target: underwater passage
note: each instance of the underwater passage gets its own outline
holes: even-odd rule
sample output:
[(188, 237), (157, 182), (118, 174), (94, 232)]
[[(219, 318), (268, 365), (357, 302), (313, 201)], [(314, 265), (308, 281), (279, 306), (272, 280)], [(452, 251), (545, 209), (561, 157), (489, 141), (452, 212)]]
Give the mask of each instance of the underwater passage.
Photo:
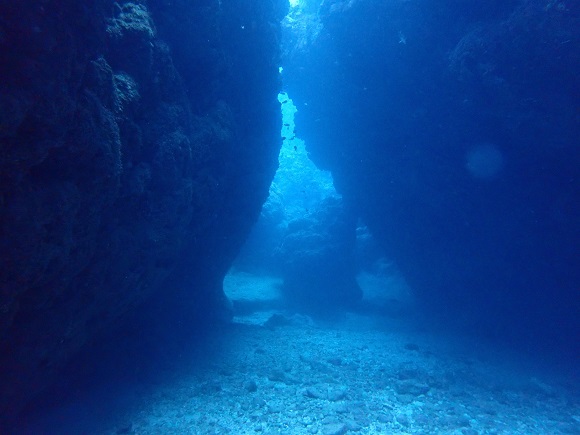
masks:
[[(97, 386), (103, 378), (138, 383), (169, 361), (204, 354), (218, 362), (211, 368), (196, 365), (206, 378), (192, 380), (201, 415), (207, 395), (226, 408), (228, 389), (210, 379), (228, 374), (250, 395), (265, 388), (291, 388), (309, 400), (307, 421), (297, 429), (271, 413), (242, 430), (235, 419), (226, 424), (197, 420), (198, 433), (324, 433), (461, 430), (465, 433), (485, 433), (505, 420), (477, 426), (472, 419), (435, 427), (395, 408), (429, 400), (451, 401), (461, 389), (454, 374), (478, 363), (447, 359), (454, 334), (485, 353), (501, 355), (506, 346), (520, 355), (532, 355), (552, 367), (571, 366), (580, 358), (580, 60), (580, 6), (571, 1), (339, 0), (176, 0), (0, 1), (0, 433), (26, 433), (30, 418)], [(573, 433), (580, 430), (575, 395), (577, 377), (561, 387), (531, 377), (507, 383), (522, 394), (518, 417), (529, 433)], [(133, 417), (133, 423), (110, 423), (115, 433), (172, 433)], [(537, 432), (523, 396), (527, 395), (547, 400)], [(473, 397), (484, 398), (489, 365), (467, 383)], [(292, 393), (270, 390), (269, 406), (286, 410)], [(265, 404), (235, 396), (244, 419)], [(377, 382), (348, 375), (350, 369), (370, 373)], [(272, 359), (284, 362), (262, 373), (260, 367)], [(306, 350), (285, 352), (279, 340)], [(324, 403), (325, 415), (315, 417), (315, 403)], [(375, 352), (394, 352), (382, 365)], [(371, 409), (382, 400), (394, 409)], [(432, 352), (442, 358), (440, 365), (428, 361)], [(358, 418), (371, 411), (374, 421)], [(398, 403), (384, 391), (394, 389)]]

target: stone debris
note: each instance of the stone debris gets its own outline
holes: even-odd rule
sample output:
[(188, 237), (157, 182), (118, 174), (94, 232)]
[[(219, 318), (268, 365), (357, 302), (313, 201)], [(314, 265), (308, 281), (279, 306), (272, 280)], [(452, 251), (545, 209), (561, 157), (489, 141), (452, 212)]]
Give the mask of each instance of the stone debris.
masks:
[[(359, 434), (428, 434), (440, 433), (459, 435), (492, 434), (580, 434), (580, 408), (576, 390), (542, 372), (530, 373), (507, 368), (505, 361), (511, 358), (514, 367), (522, 367), (514, 356), (487, 349), (483, 359), (475, 353), (469, 355), (469, 345), (449, 344), (450, 340), (425, 334), (396, 332), (369, 326), (369, 319), (348, 314), (346, 320), (330, 325), (312, 325), (302, 322), (294, 322), (272, 329), (260, 325), (234, 324), (222, 343), (215, 343), (220, 349), (220, 359), (176, 376), (150, 394), (144, 394), (130, 412), (122, 417), (116, 428), (141, 435), (167, 433), (211, 434), (326, 435)], [(408, 342), (417, 343), (410, 350)]]

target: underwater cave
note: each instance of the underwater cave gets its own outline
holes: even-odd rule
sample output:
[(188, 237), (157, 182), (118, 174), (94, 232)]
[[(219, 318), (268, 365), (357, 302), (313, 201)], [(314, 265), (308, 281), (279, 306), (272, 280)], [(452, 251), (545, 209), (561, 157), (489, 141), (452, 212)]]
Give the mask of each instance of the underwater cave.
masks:
[(570, 1), (526, 0), (493, 1), (417, 0), (98, 0), (92, 1), (0, 0), (0, 433), (13, 434), (514, 434), (580, 434), (580, 206), (580, 77), (580, 6)]

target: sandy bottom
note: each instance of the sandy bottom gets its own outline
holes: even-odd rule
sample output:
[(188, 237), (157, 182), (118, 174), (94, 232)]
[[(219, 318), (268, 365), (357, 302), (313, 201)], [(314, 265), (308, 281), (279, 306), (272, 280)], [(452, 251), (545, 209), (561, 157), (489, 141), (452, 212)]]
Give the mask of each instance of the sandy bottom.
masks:
[[(238, 315), (233, 323), (194, 358), (182, 360), (161, 381), (145, 386), (125, 388), (125, 402), (113, 414), (102, 413), (94, 427), (77, 432), (65, 420), (79, 420), (79, 412), (73, 410), (60, 420), (75, 433), (140, 434), (437, 434), (580, 434), (580, 410), (576, 379), (552, 366), (549, 371), (522, 357), (505, 350), (492, 349), (463, 340), (437, 336), (405, 326), (405, 320), (349, 314), (330, 322), (317, 322), (306, 316), (265, 309)], [(252, 288), (252, 279), (245, 276), (230, 280), (229, 285), (244, 282)], [(260, 304), (250, 294), (236, 296), (253, 302), (249, 305), (256, 307)], [(109, 396), (119, 396), (121, 389), (109, 389)], [(107, 392), (100, 392), (98, 401), (107, 402)], [(93, 400), (88, 413), (96, 414)], [(264, 292), (270, 300), (276, 292)]]

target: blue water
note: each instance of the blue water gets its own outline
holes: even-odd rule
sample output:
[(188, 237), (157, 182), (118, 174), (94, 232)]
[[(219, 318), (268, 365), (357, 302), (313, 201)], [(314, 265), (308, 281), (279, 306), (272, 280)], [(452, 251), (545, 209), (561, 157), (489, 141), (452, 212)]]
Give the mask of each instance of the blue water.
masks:
[(134, 313), (115, 331), (104, 331), (67, 365), (54, 384), (19, 415), (12, 431), (16, 434), (452, 434), (580, 434), (580, 6), (572, 1), (470, 1), (366, 0), (334, 1), (292, 0), (281, 31), (280, 90), (270, 98), (280, 109), (279, 166), (258, 219), (223, 281), (232, 319), (190, 316), (177, 301), (163, 305), (159, 294), (147, 319)]

